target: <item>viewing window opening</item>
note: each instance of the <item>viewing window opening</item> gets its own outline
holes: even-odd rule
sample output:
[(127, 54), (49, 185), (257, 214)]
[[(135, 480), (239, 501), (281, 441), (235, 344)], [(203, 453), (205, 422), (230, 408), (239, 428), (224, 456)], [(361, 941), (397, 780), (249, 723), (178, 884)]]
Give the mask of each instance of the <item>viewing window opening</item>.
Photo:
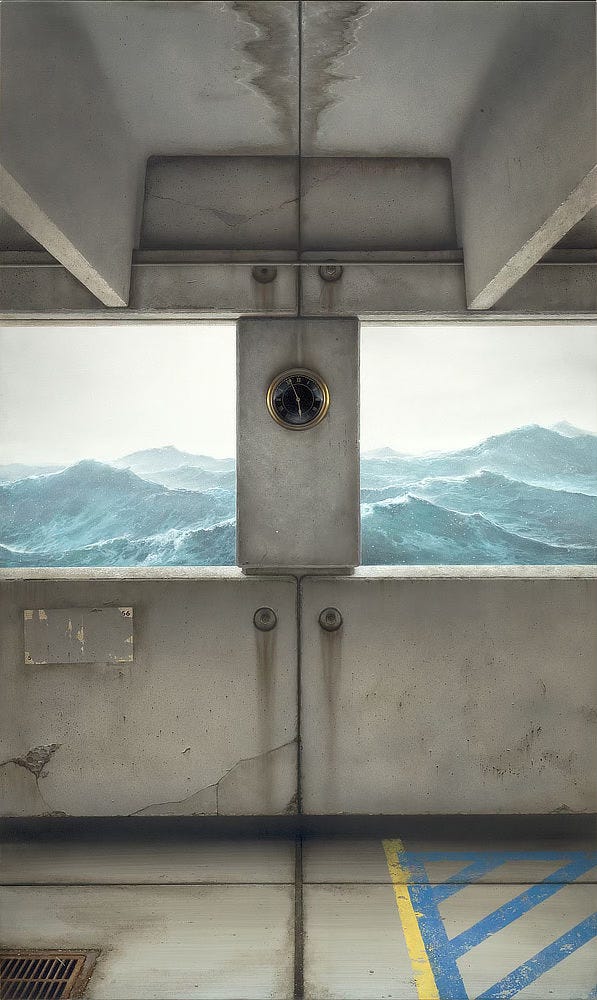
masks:
[(597, 560), (597, 328), (588, 325), (486, 326), (363, 326), (361, 352), (361, 479), (362, 563), (372, 565), (511, 564), (595, 564)]
[(1, 329), (0, 333), (0, 565), (6, 567), (205, 566), (235, 564), (235, 421), (236, 373), (234, 324), (128, 325), (114, 326), (33, 326)]

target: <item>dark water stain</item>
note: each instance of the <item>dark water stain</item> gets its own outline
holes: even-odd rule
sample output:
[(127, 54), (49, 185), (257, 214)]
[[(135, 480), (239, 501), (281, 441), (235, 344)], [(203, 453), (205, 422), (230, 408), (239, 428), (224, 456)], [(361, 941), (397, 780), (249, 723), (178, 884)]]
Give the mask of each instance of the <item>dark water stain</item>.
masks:
[(357, 43), (357, 35), (363, 21), (377, 5), (370, 2), (345, 2), (311, 4), (307, 9), (308, 16), (303, 32), (303, 38), (306, 51), (304, 57), (302, 108), (303, 112), (302, 133), (302, 143), (307, 153), (317, 141), (317, 135), (324, 112), (340, 100), (337, 85), (341, 82), (354, 79), (343, 71), (342, 62), (350, 53)]
[(257, 37), (244, 43), (243, 48), (246, 55), (256, 68), (246, 84), (266, 99), (275, 112), (275, 124), (285, 144), (294, 144), (298, 137), (298, 72), (292, 72), (292, 64), (298, 55), (298, 25), (294, 5), (271, 2), (265, 3), (258, 0), (230, 0), (229, 6), (243, 21), (257, 31)]
[(336, 717), (340, 710), (339, 699), (339, 687), (341, 678), (342, 656), (342, 629), (332, 632), (321, 630), (320, 638), (323, 669), (323, 680), (326, 711), (326, 732), (323, 738), (325, 745), (324, 765), (325, 769), (324, 780), (327, 790), (327, 796), (330, 804), (336, 800), (336, 768), (337, 748)]
[[(255, 631), (257, 679), (259, 742), (264, 751), (272, 745), (274, 725), (273, 715), (274, 707), (274, 691), (276, 652), (276, 629), (267, 632)], [(273, 800), (273, 790), (272, 786), (274, 761), (271, 754), (266, 757), (266, 765), (263, 772), (263, 800), (267, 811), (271, 811)]]

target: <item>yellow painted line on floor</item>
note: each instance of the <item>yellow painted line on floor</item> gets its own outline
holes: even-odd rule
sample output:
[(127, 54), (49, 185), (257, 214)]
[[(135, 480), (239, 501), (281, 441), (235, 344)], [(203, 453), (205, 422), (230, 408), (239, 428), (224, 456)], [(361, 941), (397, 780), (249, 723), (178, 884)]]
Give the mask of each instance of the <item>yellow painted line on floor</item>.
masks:
[(419, 926), (416, 912), (413, 906), (408, 889), (410, 874), (399, 862), (398, 853), (405, 851), (402, 840), (383, 840), (383, 844), (390, 876), (392, 881), (407, 948), (411, 963), (419, 1000), (441, 1000), (437, 985)]

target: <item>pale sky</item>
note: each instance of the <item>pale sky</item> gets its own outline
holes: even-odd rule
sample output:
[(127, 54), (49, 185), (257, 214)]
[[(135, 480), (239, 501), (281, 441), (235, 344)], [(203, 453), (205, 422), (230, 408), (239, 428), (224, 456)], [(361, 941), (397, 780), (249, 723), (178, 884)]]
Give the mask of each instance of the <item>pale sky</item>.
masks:
[(363, 451), (384, 446), (410, 453), (452, 449), (471, 445), (488, 436), (525, 424), (536, 423), (548, 426), (564, 419), (587, 430), (597, 431), (597, 324), (523, 326), (485, 325), (467, 326), (363, 326), (361, 342), (361, 447)]
[(236, 390), (235, 323), (187, 325), (47, 326), (0, 329), (0, 463), (18, 462), (54, 464), (75, 462), (83, 458), (114, 459), (137, 450), (172, 444), (185, 451), (222, 457), (235, 456)]
[[(88, 458), (111, 460), (136, 450), (173, 444), (182, 450), (222, 457), (235, 455), (235, 328), (233, 323), (191, 325), (25, 326), (0, 330), (0, 463), (61, 464)], [(571, 324), (564, 326), (363, 326), (361, 349), (361, 435), (363, 451), (386, 445), (412, 453), (461, 447), (527, 422), (548, 425), (564, 419), (597, 433), (597, 326)]]

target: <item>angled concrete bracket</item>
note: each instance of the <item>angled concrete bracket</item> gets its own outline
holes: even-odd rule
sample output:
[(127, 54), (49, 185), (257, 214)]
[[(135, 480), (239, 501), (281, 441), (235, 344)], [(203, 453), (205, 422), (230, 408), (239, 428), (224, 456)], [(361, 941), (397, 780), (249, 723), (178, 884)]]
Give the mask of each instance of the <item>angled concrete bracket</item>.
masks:
[(64, 4), (3, 4), (0, 64), (2, 99), (0, 114), (0, 206), (106, 306), (126, 306), (128, 302), (131, 254), (135, 244), (143, 165), (119, 117), (90, 42), (71, 19), (66, 18)]
[(519, 5), (518, 20), (479, 87), (452, 160), (456, 216), (460, 243), (464, 252), (467, 304), (470, 309), (489, 309), (501, 300), (539, 260), (567, 234), (597, 203), (597, 154), (595, 4), (580, 2), (571, 18), (568, 4), (546, 4), (542, 18), (530, 30), (525, 4)]

